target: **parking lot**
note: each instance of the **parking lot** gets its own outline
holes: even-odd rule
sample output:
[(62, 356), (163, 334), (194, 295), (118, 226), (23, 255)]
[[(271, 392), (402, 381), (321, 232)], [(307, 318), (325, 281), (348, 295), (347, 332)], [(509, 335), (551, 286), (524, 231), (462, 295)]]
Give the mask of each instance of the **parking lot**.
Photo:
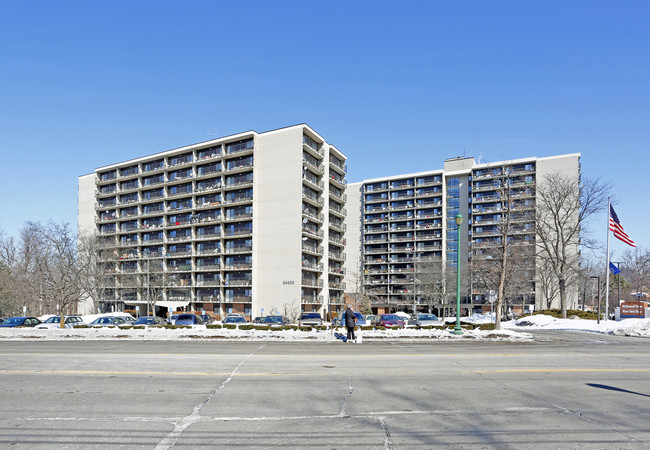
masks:
[(0, 391), (2, 395), (0, 446), (16, 448), (244, 448), (580, 448), (638, 448), (650, 445), (650, 401), (650, 350), (647, 339), (564, 332), (536, 333), (536, 342), (371, 342), (360, 345), (343, 343), (196, 341), (0, 341)]

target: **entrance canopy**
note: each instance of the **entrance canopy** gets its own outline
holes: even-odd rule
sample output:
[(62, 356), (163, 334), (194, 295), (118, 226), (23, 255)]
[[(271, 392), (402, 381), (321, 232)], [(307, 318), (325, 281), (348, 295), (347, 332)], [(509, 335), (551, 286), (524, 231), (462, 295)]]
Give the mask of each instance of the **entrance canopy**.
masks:
[[(189, 301), (157, 301), (154, 306), (176, 309), (189, 306)], [(128, 305), (147, 305), (147, 302), (142, 300), (125, 300), (124, 303)]]

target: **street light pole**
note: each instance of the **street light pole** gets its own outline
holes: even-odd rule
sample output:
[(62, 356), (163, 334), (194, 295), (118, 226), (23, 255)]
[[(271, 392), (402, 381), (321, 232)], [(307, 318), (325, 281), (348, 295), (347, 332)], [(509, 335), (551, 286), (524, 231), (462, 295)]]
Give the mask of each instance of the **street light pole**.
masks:
[(457, 287), (456, 310), (456, 324), (454, 329), (453, 334), (460, 335), (463, 333), (460, 324), (460, 275), (461, 269), (460, 246), (460, 230), (463, 218), (460, 213), (455, 216), (455, 220), (457, 227)]
[(598, 301), (597, 310), (597, 324), (601, 323), (600, 322), (601, 309), (600, 290), (600, 276), (591, 276), (590, 279), (597, 279), (597, 297)]

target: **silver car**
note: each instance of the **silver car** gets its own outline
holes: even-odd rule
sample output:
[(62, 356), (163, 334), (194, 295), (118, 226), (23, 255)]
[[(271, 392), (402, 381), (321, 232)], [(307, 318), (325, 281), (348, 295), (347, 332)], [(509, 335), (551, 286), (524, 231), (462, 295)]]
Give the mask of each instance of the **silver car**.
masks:
[(408, 321), (408, 325), (423, 326), (444, 326), (445, 322), (437, 318), (434, 314), (423, 313), (419, 313), (410, 317)]
[[(50, 317), (42, 323), (37, 325), (36, 328), (43, 329), (53, 329), (60, 328), (60, 316), (54, 316)], [(83, 319), (79, 316), (65, 316), (64, 321), (64, 328), (72, 328), (80, 325), (84, 325)]]

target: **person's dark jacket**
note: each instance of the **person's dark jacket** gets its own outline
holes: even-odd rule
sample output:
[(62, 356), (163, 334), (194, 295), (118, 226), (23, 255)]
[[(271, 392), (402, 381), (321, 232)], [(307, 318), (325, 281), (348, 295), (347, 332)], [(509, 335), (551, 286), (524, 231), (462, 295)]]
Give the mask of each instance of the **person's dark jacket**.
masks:
[(351, 328), (355, 327), (356, 323), (356, 317), (352, 309), (348, 308), (345, 313), (345, 325), (346, 327)]

